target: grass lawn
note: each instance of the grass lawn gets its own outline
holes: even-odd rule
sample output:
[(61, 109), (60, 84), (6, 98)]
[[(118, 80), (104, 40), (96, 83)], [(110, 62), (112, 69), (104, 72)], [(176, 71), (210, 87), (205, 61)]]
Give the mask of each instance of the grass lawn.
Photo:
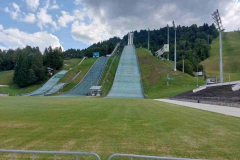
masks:
[(14, 71), (12, 70), (10, 71), (6, 71), (0, 72), (0, 85), (9, 85), (13, 83), (13, 81)]
[[(225, 32), (222, 37), (223, 43), (223, 65), (224, 77), (224, 81), (227, 82), (229, 81), (229, 75), (230, 73), (231, 81), (239, 80), (240, 78), (240, 67), (239, 63), (240, 55), (240, 44), (239, 46), (240, 38), (240, 33), (238, 32)], [(209, 58), (202, 62), (203, 65), (207, 74), (207, 76), (212, 77), (218, 77), (219, 80), (219, 37), (212, 42), (211, 47), (211, 52), (210, 58)]]
[[(173, 65), (174, 65), (172, 61), (163, 60), (163, 61), (151, 55), (150, 54), (149, 50), (142, 48), (138, 48), (137, 50), (141, 74), (144, 91), (144, 92), (147, 98), (164, 98), (174, 96), (181, 93), (197, 88), (197, 79), (187, 74), (183, 74), (182, 72), (178, 71), (173, 71)], [(169, 82), (170, 86), (167, 86), (167, 74), (169, 74), (169, 77), (173, 78), (173, 80)], [(203, 85), (204, 83), (203, 79), (199, 77), (199, 85)]]
[(72, 58), (74, 59), (64, 60), (63, 70), (68, 70), (75, 67), (76, 66), (81, 62), (81, 59), (77, 58)]
[(77, 78), (66, 86), (61, 90), (60, 91), (60, 92), (64, 92), (68, 91), (77, 85), (82, 79), (86, 74), (88, 71), (90, 69), (97, 59), (98, 58), (88, 58), (84, 60), (81, 65), (78, 66), (67, 73), (60, 81), (60, 82), (64, 82), (63, 83), (68, 81), (72, 79), (78, 72), (79, 71), (81, 70), (82, 71)]
[[(179, 106), (151, 100), (116, 99), (68, 98), (42, 97), (0, 97), (0, 149), (44, 150), (69, 151), (90, 151), (95, 152), (100, 155), (102, 159), (107, 159), (112, 153), (127, 153), (149, 155), (194, 158), (225, 159), (238, 159), (240, 155), (239, 149), (240, 145), (240, 119), (219, 114)], [(65, 157), (60, 159), (69, 159)], [(46, 157), (41, 159), (47, 159)]]

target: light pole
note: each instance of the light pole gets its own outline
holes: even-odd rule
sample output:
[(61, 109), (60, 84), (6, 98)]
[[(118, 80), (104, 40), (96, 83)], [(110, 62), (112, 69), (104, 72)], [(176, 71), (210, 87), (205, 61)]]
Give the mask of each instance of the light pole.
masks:
[(178, 29), (176, 29), (174, 21), (173, 20), (173, 25), (175, 32), (175, 39), (174, 52), (174, 71), (178, 70), (176, 68), (176, 30)]
[(197, 75), (196, 73), (197, 77), (197, 87), (198, 85), (198, 63), (197, 66)]
[[(168, 35), (168, 44), (170, 48), (169, 39), (169, 25), (167, 23)], [(169, 59), (169, 54), (168, 52), (167, 59), (168, 61)]]
[(148, 51), (150, 48), (150, 31), (148, 27)]
[(184, 66), (184, 62), (185, 56), (184, 55), (182, 56), (183, 60), (183, 68), (182, 73), (184, 73), (184, 68), (185, 70)]
[(222, 33), (224, 30), (221, 19), (218, 9), (212, 14), (214, 21), (215, 25), (219, 32), (219, 42), (220, 58), (220, 63), (219, 61), (220, 65), (220, 83), (223, 83), (223, 71), (222, 56)]

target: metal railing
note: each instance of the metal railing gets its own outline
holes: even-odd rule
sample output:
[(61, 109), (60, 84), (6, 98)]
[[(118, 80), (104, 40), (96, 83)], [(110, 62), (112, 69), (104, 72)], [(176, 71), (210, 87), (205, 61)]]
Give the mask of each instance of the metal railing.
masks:
[(32, 160), (35, 160), (35, 155), (38, 154), (50, 154), (54, 155), (54, 160), (57, 160), (57, 155), (74, 155), (76, 156), (76, 160), (78, 160), (80, 155), (86, 155), (93, 156), (97, 158), (97, 160), (101, 160), (101, 159), (98, 154), (91, 152), (66, 152), (62, 151), (64, 152), (58, 151), (44, 151), (28, 150), (0, 150), (0, 153), (10, 153), (11, 155), (11, 160), (14, 160), (14, 154), (18, 154), (16, 153), (23, 154), (32, 154)]
[(157, 160), (155, 159), (162, 160), (197, 160), (195, 159), (179, 158), (163, 157), (154, 156), (142, 155), (126, 154), (115, 154), (111, 155), (108, 159), (109, 160), (111, 160), (116, 157), (121, 157), (130, 158), (132, 160), (133, 158), (137, 159), (135, 158), (140, 159), (152, 159)]

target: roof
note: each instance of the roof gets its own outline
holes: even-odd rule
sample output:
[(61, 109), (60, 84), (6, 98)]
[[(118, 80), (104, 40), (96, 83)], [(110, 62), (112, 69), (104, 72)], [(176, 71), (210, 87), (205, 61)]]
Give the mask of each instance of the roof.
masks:
[(89, 89), (92, 90), (101, 90), (102, 86), (93, 86)]

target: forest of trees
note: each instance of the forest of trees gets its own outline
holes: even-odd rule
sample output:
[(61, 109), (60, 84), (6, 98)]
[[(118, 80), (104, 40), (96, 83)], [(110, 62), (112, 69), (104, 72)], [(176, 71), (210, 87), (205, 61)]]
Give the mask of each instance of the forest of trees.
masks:
[(50, 67), (57, 70), (61, 68), (63, 65), (63, 58), (62, 51), (61, 47), (59, 48), (52, 49), (51, 47), (45, 49), (43, 56), (38, 47), (34, 47), (26, 46), (25, 48), (21, 49), (19, 48), (15, 50), (9, 49), (11, 50), (4, 51), (0, 50), (0, 71), (14, 70), (14, 83), (18, 84), (19, 87), (26, 87), (32, 84), (41, 83), (47, 79), (47, 76), (49, 76), (47, 71), (47, 67)]
[(114, 49), (116, 44), (120, 42), (121, 40), (121, 39), (117, 37), (113, 37), (108, 40), (101, 42), (96, 43), (87, 48), (82, 50), (78, 49), (71, 49), (73, 48), (66, 50), (63, 54), (64, 58), (82, 58), (84, 56), (88, 57), (92, 57), (93, 52), (99, 52), (101, 57), (111, 53)]
[[(186, 73), (192, 75), (193, 71), (197, 71), (197, 64), (200, 72), (203, 68), (199, 63), (204, 60), (210, 56), (210, 45), (214, 39), (218, 36), (218, 32), (214, 25), (203, 24), (203, 26), (198, 26), (195, 24), (189, 27), (181, 26), (177, 26), (177, 60), (178, 62), (177, 69), (181, 71), (182, 69), (182, 61), (183, 55), (185, 58), (185, 63), (186, 63), (185, 67)], [(158, 50), (165, 44), (167, 44), (167, 26), (158, 30), (154, 30), (150, 31), (150, 49), (154, 54)], [(137, 48), (141, 47), (143, 48), (147, 48), (148, 36), (148, 30), (141, 30), (139, 32), (134, 30), (134, 44)], [(172, 26), (169, 28), (170, 36), (170, 60), (174, 60), (174, 42), (175, 32)], [(126, 46), (128, 36), (126, 34), (123, 38), (123, 42)]]

